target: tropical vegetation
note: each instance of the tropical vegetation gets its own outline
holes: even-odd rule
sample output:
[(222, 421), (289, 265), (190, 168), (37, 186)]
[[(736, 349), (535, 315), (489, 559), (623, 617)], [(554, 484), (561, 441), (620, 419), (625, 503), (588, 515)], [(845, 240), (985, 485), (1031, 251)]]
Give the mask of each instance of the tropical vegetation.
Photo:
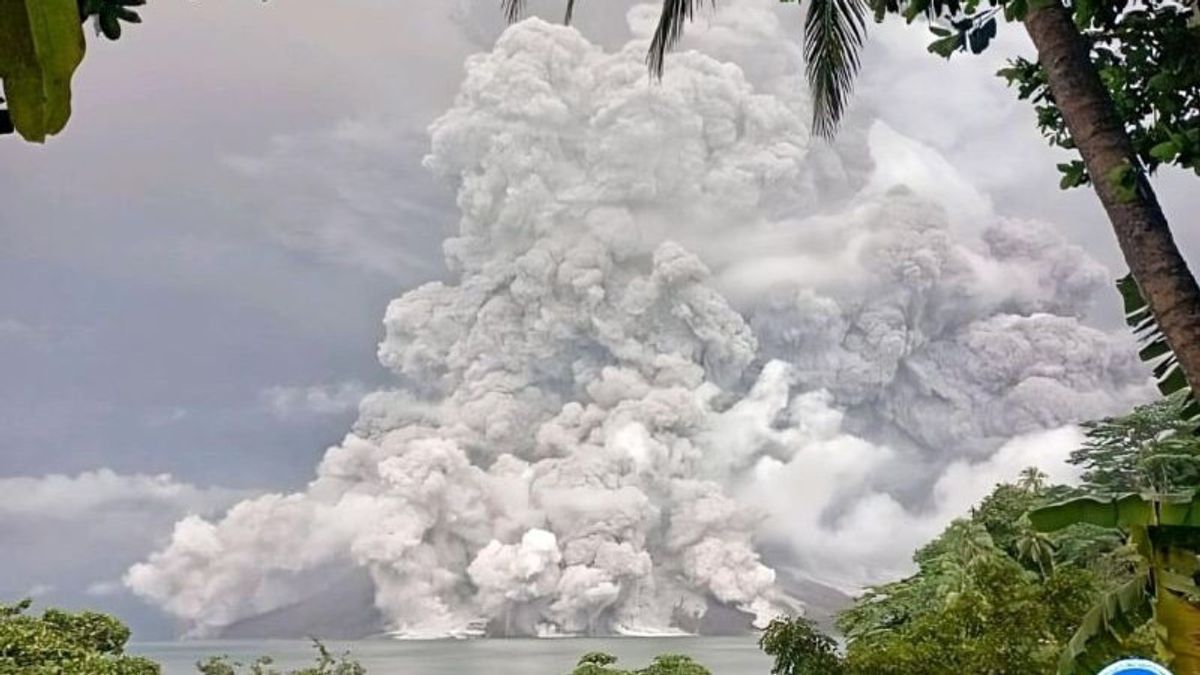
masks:
[(569, 675), (712, 675), (711, 671), (693, 660), (688, 656), (680, 654), (667, 654), (656, 656), (648, 666), (632, 670), (626, 670), (616, 666), (617, 658), (604, 652), (590, 652), (583, 655)]
[(28, 613), (32, 601), (27, 599), (12, 605), (0, 605), (0, 675), (158, 675), (160, 670), (158, 665), (146, 659), (125, 654), (124, 649), (130, 635), (129, 629), (115, 618), (94, 612), (71, 613), (49, 608), (38, 617)]
[(1080, 486), (1049, 485), (1042, 473), (1030, 468), (1016, 482), (997, 485), (977, 506), (913, 555), (918, 571), (908, 578), (870, 588), (837, 618), (845, 643), (844, 651), (804, 619), (779, 619), (764, 632), (761, 645), (775, 660), (775, 675), (976, 675), (1001, 675), (1033, 672), (1092, 675), (1119, 657), (1138, 656), (1168, 664), (1179, 675), (1198, 673), (1196, 635), (1200, 634), (1200, 591), (1195, 584), (1200, 575), (1200, 513), (1191, 494), (1200, 486), (1200, 440), (1179, 416), (1188, 403), (1187, 392), (1181, 392), (1124, 415), (1087, 424), (1087, 442), (1069, 458), (1083, 471)]
[(318, 652), (313, 666), (284, 672), (272, 667), (274, 660), (268, 656), (260, 656), (248, 664), (236, 661), (227, 656), (211, 657), (196, 664), (198, 671), (203, 675), (269, 675), (366, 675), (366, 669), (346, 651), (336, 659), (321, 641), (313, 639), (313, 647)]

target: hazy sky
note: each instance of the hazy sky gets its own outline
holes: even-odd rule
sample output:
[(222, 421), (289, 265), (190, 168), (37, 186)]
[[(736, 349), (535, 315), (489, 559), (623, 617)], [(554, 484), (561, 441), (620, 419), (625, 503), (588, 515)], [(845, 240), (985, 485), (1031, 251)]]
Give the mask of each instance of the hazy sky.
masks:
[[(205, 1), (152, 3), (118, 44), (94, 39), (75, 81), (75, 114), (65, 133), (41, 147), (0, 139), (0, 487), (0, 545), (7, 553), (0, 565), (0, 600), (34, 592), (56, 602), (107, 606), (127, 615), (144, 638), (171, 632), (111, 582), (127, 564), (150, 551), (181, 512), (216, 510), (246, 490), (295, 488), (305, 483), (325, 448), (345, 434), (361, 393), (388, 380), (374, 358), (385, 303), (414, 284), (444, 275), (439, 242), (457, 220), (450, 187), (436, 182), (421, 168), (426, 125), (450, 104), (461, 78), (463, 57), (486, 46), (502, 26), (492, 0)], [(988, 56), (944, 62), (924, 53), (922, 30), (889, 25), (874, 32), (855, 111), (880, 118), (943, 153), (1003, 214), (1036, 216), (1054, 222), (1118, 275), (1123, 271), (1112, 235), (1090, 191), (1059, 192), (1054, 162), (1063, 160), (1034, 131), (1032, 111), (992, 76), (1006, 54), (1024, 47), (1023, 36), (1009, 26)], [(1157, 179), (1165, 207), (1193, 261), (1200, 255), (1200, 235), (1188, 217), (1200, 210), (1194, 176), (1173, 173)], [(577, 16), (581, 30), (601, 40), (622, 40), (623, 6), (583, 1)], [(1116, 295), (1093, 319), (1111, 325), (1116, 315)], [(167, 472), (173, 479), (134, 478)]]

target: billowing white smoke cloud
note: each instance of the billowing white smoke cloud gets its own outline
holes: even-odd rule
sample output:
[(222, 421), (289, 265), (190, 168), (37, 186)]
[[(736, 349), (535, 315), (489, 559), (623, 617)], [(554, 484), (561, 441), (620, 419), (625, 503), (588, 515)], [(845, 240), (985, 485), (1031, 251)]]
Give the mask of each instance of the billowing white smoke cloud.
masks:
[(165, 475), (121, 474), (106, 468), (72, 475), (14, 476), (0, 478), (0, 541), (4, 542), (4, 574), (0, 576), (0, 596), (13, 597), (34, 586), (54, 588), (58, 599), (92, 585), (112, 584), (130, 565), (168, 542), (175, 522), (191, 513), (211, 517), (219, 515), (228, 507), (252, 494), (248, 491), (196, 486)]
[[(1101, 268), (1042, 224), (999, 219), (961, 179), (887, 128), (854, 121), (836, 149), (810, 140), (796, 45), (784, 38), (770, 0), (732, 2), (689, 35), (695, 50), (674, 55), (661, 86), (648, 82), (642, 55), (654, 7), (634, 8), (629, 19), (638, 38), (616, 53), (602, 50), (573, 30), (532, 19), (507, 31), (491, 52), (471, 57), (456, 105), (433, 125), (428, 167), (457, 184), (461, 223), (444, 248), (455, 282), (426, 284), (391, 303), (378, 356), (400, 378), (397, 389), (366, 396), (353, 432), (328, 452), (306, 492), (245, 500), (216, 523), (192, 517), (178, 524), (171, 544), (128, 572), (127, 585), (205, 632), (303, 599), (348, 567), (368, 570), (388, 629), (404, 635), (584, 633), (695, 628), (712, 602), (738, 608), (761, 620), (795, 605), (760, 554), (764, 543), (785, 547), (789, 567), (851, 587), (898, 572), (911, 549), (992, 485), (1030, 463), (1054, 469), (1079, 436), (1066, 423), (1119, 410), (1149, 393), (1127, 339), (1087, 328), (1078, 321), (1105, 277)], [(925, 173), (911, 188), (902, 161)]]

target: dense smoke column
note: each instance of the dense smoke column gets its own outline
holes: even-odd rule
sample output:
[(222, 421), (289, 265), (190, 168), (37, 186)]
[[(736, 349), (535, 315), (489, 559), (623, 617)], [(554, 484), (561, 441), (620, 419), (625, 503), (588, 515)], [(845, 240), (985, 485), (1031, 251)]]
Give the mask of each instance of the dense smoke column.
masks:
[[(758, 552), (765, 539), (791, 553), (784, 562), (804, 574), (851, 586), (902, 571), (910, 548), (991, 483), (1029, 463), (1054, 463), (1077, 437), (1061, 425), (1118, 409), (1146, 393), (1146, 381), (1125, 341), (1078, 323), (1104, 272), (1042, 225), (993, 218), (963, 231), (921, 192), (878, 183), (895, 140), (886, 129), (851, 125), (839, 149), (809, 143), (807, 101), (795, 81), (797, 54), (766, 1), (746, 0), (717, 15), (691, 38), (703, 51), (676, 54), (661, 85), (646, 80), (643, 39), (607, 53), (570, 29), (531, 19), (508, 30), (490, 52), (471, 57), (456, 105), (432, 126), (428, 168), (457, 185), (461, 222), (444, 250), (456, 280), (414, 288), (388, 306), (379, 360), (399, 377), (397, 389), (367, 395), (352, 434), (327, 453), (306, 491), (242, 501), (219, 521), (181, 520), (169, 545), (126, 575), (132, 589), (206, 633), (298, 602), (355, 569), (369, 574), (385, 629), (404, 636), (593, 634), (697, 629), (712, 605), (732, 606), (759, 623), (797, 606)], [(645, 32), (647, 8), (629, 14), (635, 33)], [(905, 497), (932, 493), (926, 504)], [(973, 471), (987, 483), (960, 479)]]

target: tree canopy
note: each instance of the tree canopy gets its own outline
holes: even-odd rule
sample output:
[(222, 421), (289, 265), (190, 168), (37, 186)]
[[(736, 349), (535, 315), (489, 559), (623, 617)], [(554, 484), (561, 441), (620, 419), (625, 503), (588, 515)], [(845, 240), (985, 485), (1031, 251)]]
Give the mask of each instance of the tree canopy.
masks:
[(144, 658), (126, 655), (123, 650), (130, 636), (130, 630), (114, 617), (90, 611), (71, 613), (49, 608), (39, 616), (28, 614), (32, 602), (27, 599), (14, 605), (0, 605), (0, 675), (160, 675), (160, 666)]

